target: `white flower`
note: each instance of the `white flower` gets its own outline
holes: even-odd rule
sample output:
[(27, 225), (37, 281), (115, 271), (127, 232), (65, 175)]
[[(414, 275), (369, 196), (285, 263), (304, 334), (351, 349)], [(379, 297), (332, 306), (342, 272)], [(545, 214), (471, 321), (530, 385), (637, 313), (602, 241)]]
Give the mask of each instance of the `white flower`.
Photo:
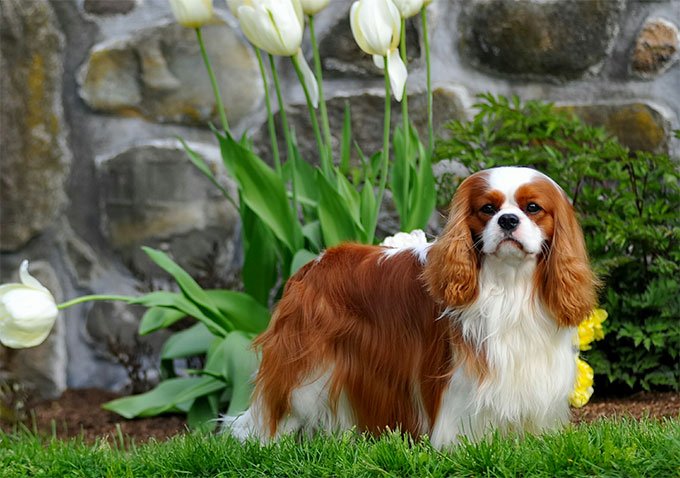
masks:
[(295, 55), (301, 44), (303, 35), (304, 25), (303, 13), (299, 0), (251, 0), (242, 2), (236, 9), (236, 14), (245, 35), (253, 45), (273, 55), (290, 56)]
[(423, 6), (429, 3), (422, 0), (392, 0), (397, 7), (400, 13), (402, 18), (408, 18), (413, 16), (420, 12)]
[(303, 10), (306, 15), (314, 15), (325, 8), (326, 8), (330, 0), (300, 0), (301, 5)]
[(387, 237), (382, 241), (380, 245), (393, 248), (402, 248), (413, 247), (427, 244), (427, 240), (424, 231), (417, 229), (408, 233), (404, 232), (400, 232), (392, 236)]
[(178, 23), (186, 27), (193, 28), (198, 28), (209, 22), (213, 16), (213, 0), (169, 0), (172, 11)]
[(38, 281), (28, 273), (28, 261), (24, 260), (20, 267), (20, 276), (21, 284), (17, 283), (6, 284), (0, 286), (0, 342), (7, 347), (16, 348), (23, 348), (36, 346), (43, 342), (51, 331), (58, 314), (56, 303), (51, 293)]
[(350, 12), (350, 24), (355, 41), (364, 52), (374, 56), (374, 62), (381, 67), (386, 57), (391, 87), (397, 101), (401, 101), (407, 77), (407, 70), (399, 55), (398, 49), (401, 30), (401, 20), (399, 11), (392, 0), (357, 0), (352, 6)]

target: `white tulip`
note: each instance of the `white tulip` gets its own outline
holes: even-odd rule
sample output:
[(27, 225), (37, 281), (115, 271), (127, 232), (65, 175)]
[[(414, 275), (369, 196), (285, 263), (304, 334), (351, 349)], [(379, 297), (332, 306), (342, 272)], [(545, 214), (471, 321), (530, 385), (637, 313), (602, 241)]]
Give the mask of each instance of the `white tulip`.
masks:
[(429, 3), (422, 0), (392, 0), (398, 9), (400, 13), (402, 18), (409, 18), (419, 13), (423, 6)]
[(301, 44), (304, 30), (303, 12), (299, 0), (249, 0), (236, 7), (236, 14), (245, 35), (253, 45), (273, 55), (290, 56), (295, 55)]
[(58, 314), (56, 303), (51, 293), (37, 280), (28, 273), (28, 261), (23, 261), (20, 267), (20, 277), (21, 283), (13, 283), (0, 286), (0, 342), (7, 347), (16, 348), (23, 348), (36, 346), (43, 342), (51, 331)]
[(374, 60), (379, 67), (383, 67), (383, 57), (387, 59), (391, 87), (397, 101), (401, 101), (407, 77), (407, 70), (399, 55), (398, 49), (401, 31), (401, 19), (399, 11), (392, 0), (357, 0), (352, 6), (350, 12), (350, 25), (356, 42), (363, 51), (374, 56)]
[(209, 22), (213, 17), (213, 0), (169, 0), (172, 11), (178, 23), (186, 27), (193, 28), (198, 28)]
[(330, 0), (300, 0), (301, 5), (303, 10), (306, 15), (314, 15), (328, 6)]

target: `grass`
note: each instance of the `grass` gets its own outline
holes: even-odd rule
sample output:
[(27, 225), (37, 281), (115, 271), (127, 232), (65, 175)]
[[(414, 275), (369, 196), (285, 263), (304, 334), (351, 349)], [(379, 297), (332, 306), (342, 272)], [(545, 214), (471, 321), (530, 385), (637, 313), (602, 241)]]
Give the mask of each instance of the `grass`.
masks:
[(570, 427), (559, 433), (525, 438), (493, 436), (478, 444), (465, 443), (446, 452), (438, 452), (425, 442), (412, 443), (409, 439), (393, 434), (373, 439), (350, 433), (335, 437), (320, 436), (299, 442), (291, 437), (265, 447), (251, 442), (242, 444), (229, 437), (196, 433), (176, 437), (166, 442), (151, 442), (141, 445), (127, 444), (121, 437), (117, 443), (101, 441), (88, 445), (81, 440), (62, 441), (52, 438), (41, 438), (27, 431), (0, 435), (0, 476), (7, 477), (163, 477), (246, 476), (305, 477), (338, 476), (342, 477), (405, 476), (430, 477), (463, 476), (514, 477), (518, 476), (547, 477), (565, 476), (630, 477), (680, 477), (680, 419), (660, 420), (605, 420)]

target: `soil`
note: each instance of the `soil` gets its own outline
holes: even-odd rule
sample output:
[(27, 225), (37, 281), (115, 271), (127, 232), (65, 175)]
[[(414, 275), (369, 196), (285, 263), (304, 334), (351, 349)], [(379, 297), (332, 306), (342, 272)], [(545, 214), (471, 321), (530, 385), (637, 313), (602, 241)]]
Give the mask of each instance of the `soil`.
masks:
[[(186, 431), (186, 421), (182, 415), (166, 415), (159, 417), (127, 420), (116, 414), (102, 409), (100, 405), (119, 396), (110, 392), (94, 389), (67, 390), (60, 399), (35, 404), (26, 425), (30, 429), (37, 429), (39, 433), (50, 436), (54, 433), (61, 438), (81, 436), (89, 443), (99, 438), (118, 440), (120, 433), (135, 443), (142, 443), (150, 439), (162, 440)], [(659, 393), (650, 393), (645, 392), (622, 398), (594, 399), (582, 409), (573, 409), (573, 421), (576, 423), (592, 421), (603, 417), (631, 417), (637, 419), (644, 418), (680, 417), (680, 393), (675, 392)], [(7, 429), (13, 428), (0, 422), (0, 427)]]

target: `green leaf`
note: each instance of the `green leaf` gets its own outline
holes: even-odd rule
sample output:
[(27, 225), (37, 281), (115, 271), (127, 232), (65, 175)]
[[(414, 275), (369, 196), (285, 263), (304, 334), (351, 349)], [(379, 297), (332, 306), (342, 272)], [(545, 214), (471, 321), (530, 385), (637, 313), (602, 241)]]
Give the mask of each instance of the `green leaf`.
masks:
[(199, 171), (210, 180), (212, 184), (218, 188), (226, 198), (233, 202), (230, 193), (218, 182), (209, 166), (203, 158), (196, 152), (190, 148), (183, 138), (179, 137), (177, 138), (181, 143), (190, 160)]
[(405, 223), (404, 231), (410, 231), (414, 229), (425, 229), (435, 208), (437, 196), (430, 157), (421, 144), (420, 162), (418, 172), (415, 179), (415, 186), (410, 196), (410, 207), (408, 216)]
[(210, 377), (202, 377), (198, 378), (190, 377), (183, 377), (165, 380), (152, 390), (142, 394), (120, 398), (106, 403), (101, 407), (118, 414), (126, 418), (145, 417), (158, 415), (162, 413), (181, 410), (178, 405), (187, 402), (191, 402), (198, 397), (215, 392), (224, 388), (224, 383)]
[(267, 327), (270, 317), (269, 309), (257, 301), (250, 295), (240, 292), (228, 290), (206, 290), (206, 292), (218, 309), (229, 318), (234, 325), (235, 329), (249, 333), (257, 334), (263, 331)]
[(340, 171), (343, 176), (347, 177), (350, 170), (350, 165), (352, 142), (351, 114), (349, 101), (346, 99), (344, 108), (343, 123), (340, 151)]
[[(202, 322), (216, 335), (225, 336), (228, 331), (224, 326), (212, 318), (220, 313), (216, 311), (209, 316), (203, 309), (199, 308), (196, 304), (179, 293), (163, 291), (156, 291), (143, 295), (129, 302), (132, 304), (139, 304), (148, 307), (157, 307), (175, 309), (184, 313), (184, 314)], [(150, 330), (146, 333), (153, 331), (154, 330)]]
[(252, 381), (259, 365), (259, 359), (252, 347), (252, 343), (246, 336), (239, 332), (233, 332), (227, 336), (224, 340), (228, 353), (226, 358), (227, 366), (227, 375), (232, 387), (232, 394), (230, 403), (227, 411), (227, 415), (235, 415), (245, 410), (249, 405), (253, 389), (253, 385)]
[(317, 258), (319, 254), (315, 254), (305, 249), (300, 249), (295, 255), (292, 262), (291, 267), (290, 276), (294, 275), (298, 270), (309, 262)]
[(250, 150), (245, 148), (229, 135), (225, 136), (215, 133), (221, 145), (222, 155), (224, 162), (238, 184), (241, 194), (241, 198), (287, 247), (293, 252), (302, 246), (302, 235), (298, 220), (289, 203), (283, 181), (269, 166)]
[(216, 338), (204, 324), (200, 322), (184, 330), (175, 333), (168, 338), (162, 347), (161, 354), (161, 359), (173, 359), (199, 355), (207, 352), (211, 344)]
[(233, 330), (233, 325), (229, 323), (228, 319), (221, 314), (210, 300), (203, 290), (193, 278), (169, 257), (164, 252), (147, 247), (142, 247), (145, 253), (160, 267), (170, 274), (176, 281), (185, 296), (195, 304), (203, 311), (221, 328), (227, 331)]
[(320, 222), (317, 220), (308, 223), (303, 226), (302, 231), (305, 238), (307, 239), (314, 250), (320, 252), (323, 248), (323, 241), (321, 227)]
[[(390, 187), (395, 205), (403, 224), (403, 219), (408, 213), (410, 188), (412, 181), (411, 175), (415, 173), (415, 158), (413, 152), (416, 150), (412, 147), (406, 148), (404, 131), (400, 126), (395, 129), (393, 140), (393, 149), (394, 151), (391, 170)], [(402, 226), (402, 230), (405, 230)]]
[(164, 307), (152, 307), (146, 311), (140, 322), (138, 331), (139, 335), (146, 335), (160, 329), (165, 328), (173, 324), (187, 316), (187, 314), (182, 311)]
[(365, 229), (367, 235), (366, 238), (366, 242), (372, 243), (374, 238), (377, 219), (376, 213), (377, 213), (375, 193), (373, 189), (373, 185), (368, 178), (365, 182), (361, 192), (361, 221)]
[(193, 430), (198, 430), (202, 432), (210, 432), (214, 431), (217, 425), (218, 409), (218, 401), (215, 393), (208, 395), (197, 397), (193, 402), (187, 413), (187, 425)]
[(321, 172), (317, 172), (317, 181), (319, 185), (320, 198), (319, 203), (319, 219), (324, 240), (327, 248), (345, 241), (358, 240), (363, 236), (363, 231), (354, 219), (345, 202), (341, 196), (327, 181)]
[(277, 241), (271, 230), (262, 222), (258, 216), (243, 203), (241, 203), (241, 216), (243, 224), (244, 246), (244, 261), (241, 273), (245, 290), (249, 294), (264, 306), (268, 306), (271, 289), (275, 286), (278, 278), (278, 272)]

